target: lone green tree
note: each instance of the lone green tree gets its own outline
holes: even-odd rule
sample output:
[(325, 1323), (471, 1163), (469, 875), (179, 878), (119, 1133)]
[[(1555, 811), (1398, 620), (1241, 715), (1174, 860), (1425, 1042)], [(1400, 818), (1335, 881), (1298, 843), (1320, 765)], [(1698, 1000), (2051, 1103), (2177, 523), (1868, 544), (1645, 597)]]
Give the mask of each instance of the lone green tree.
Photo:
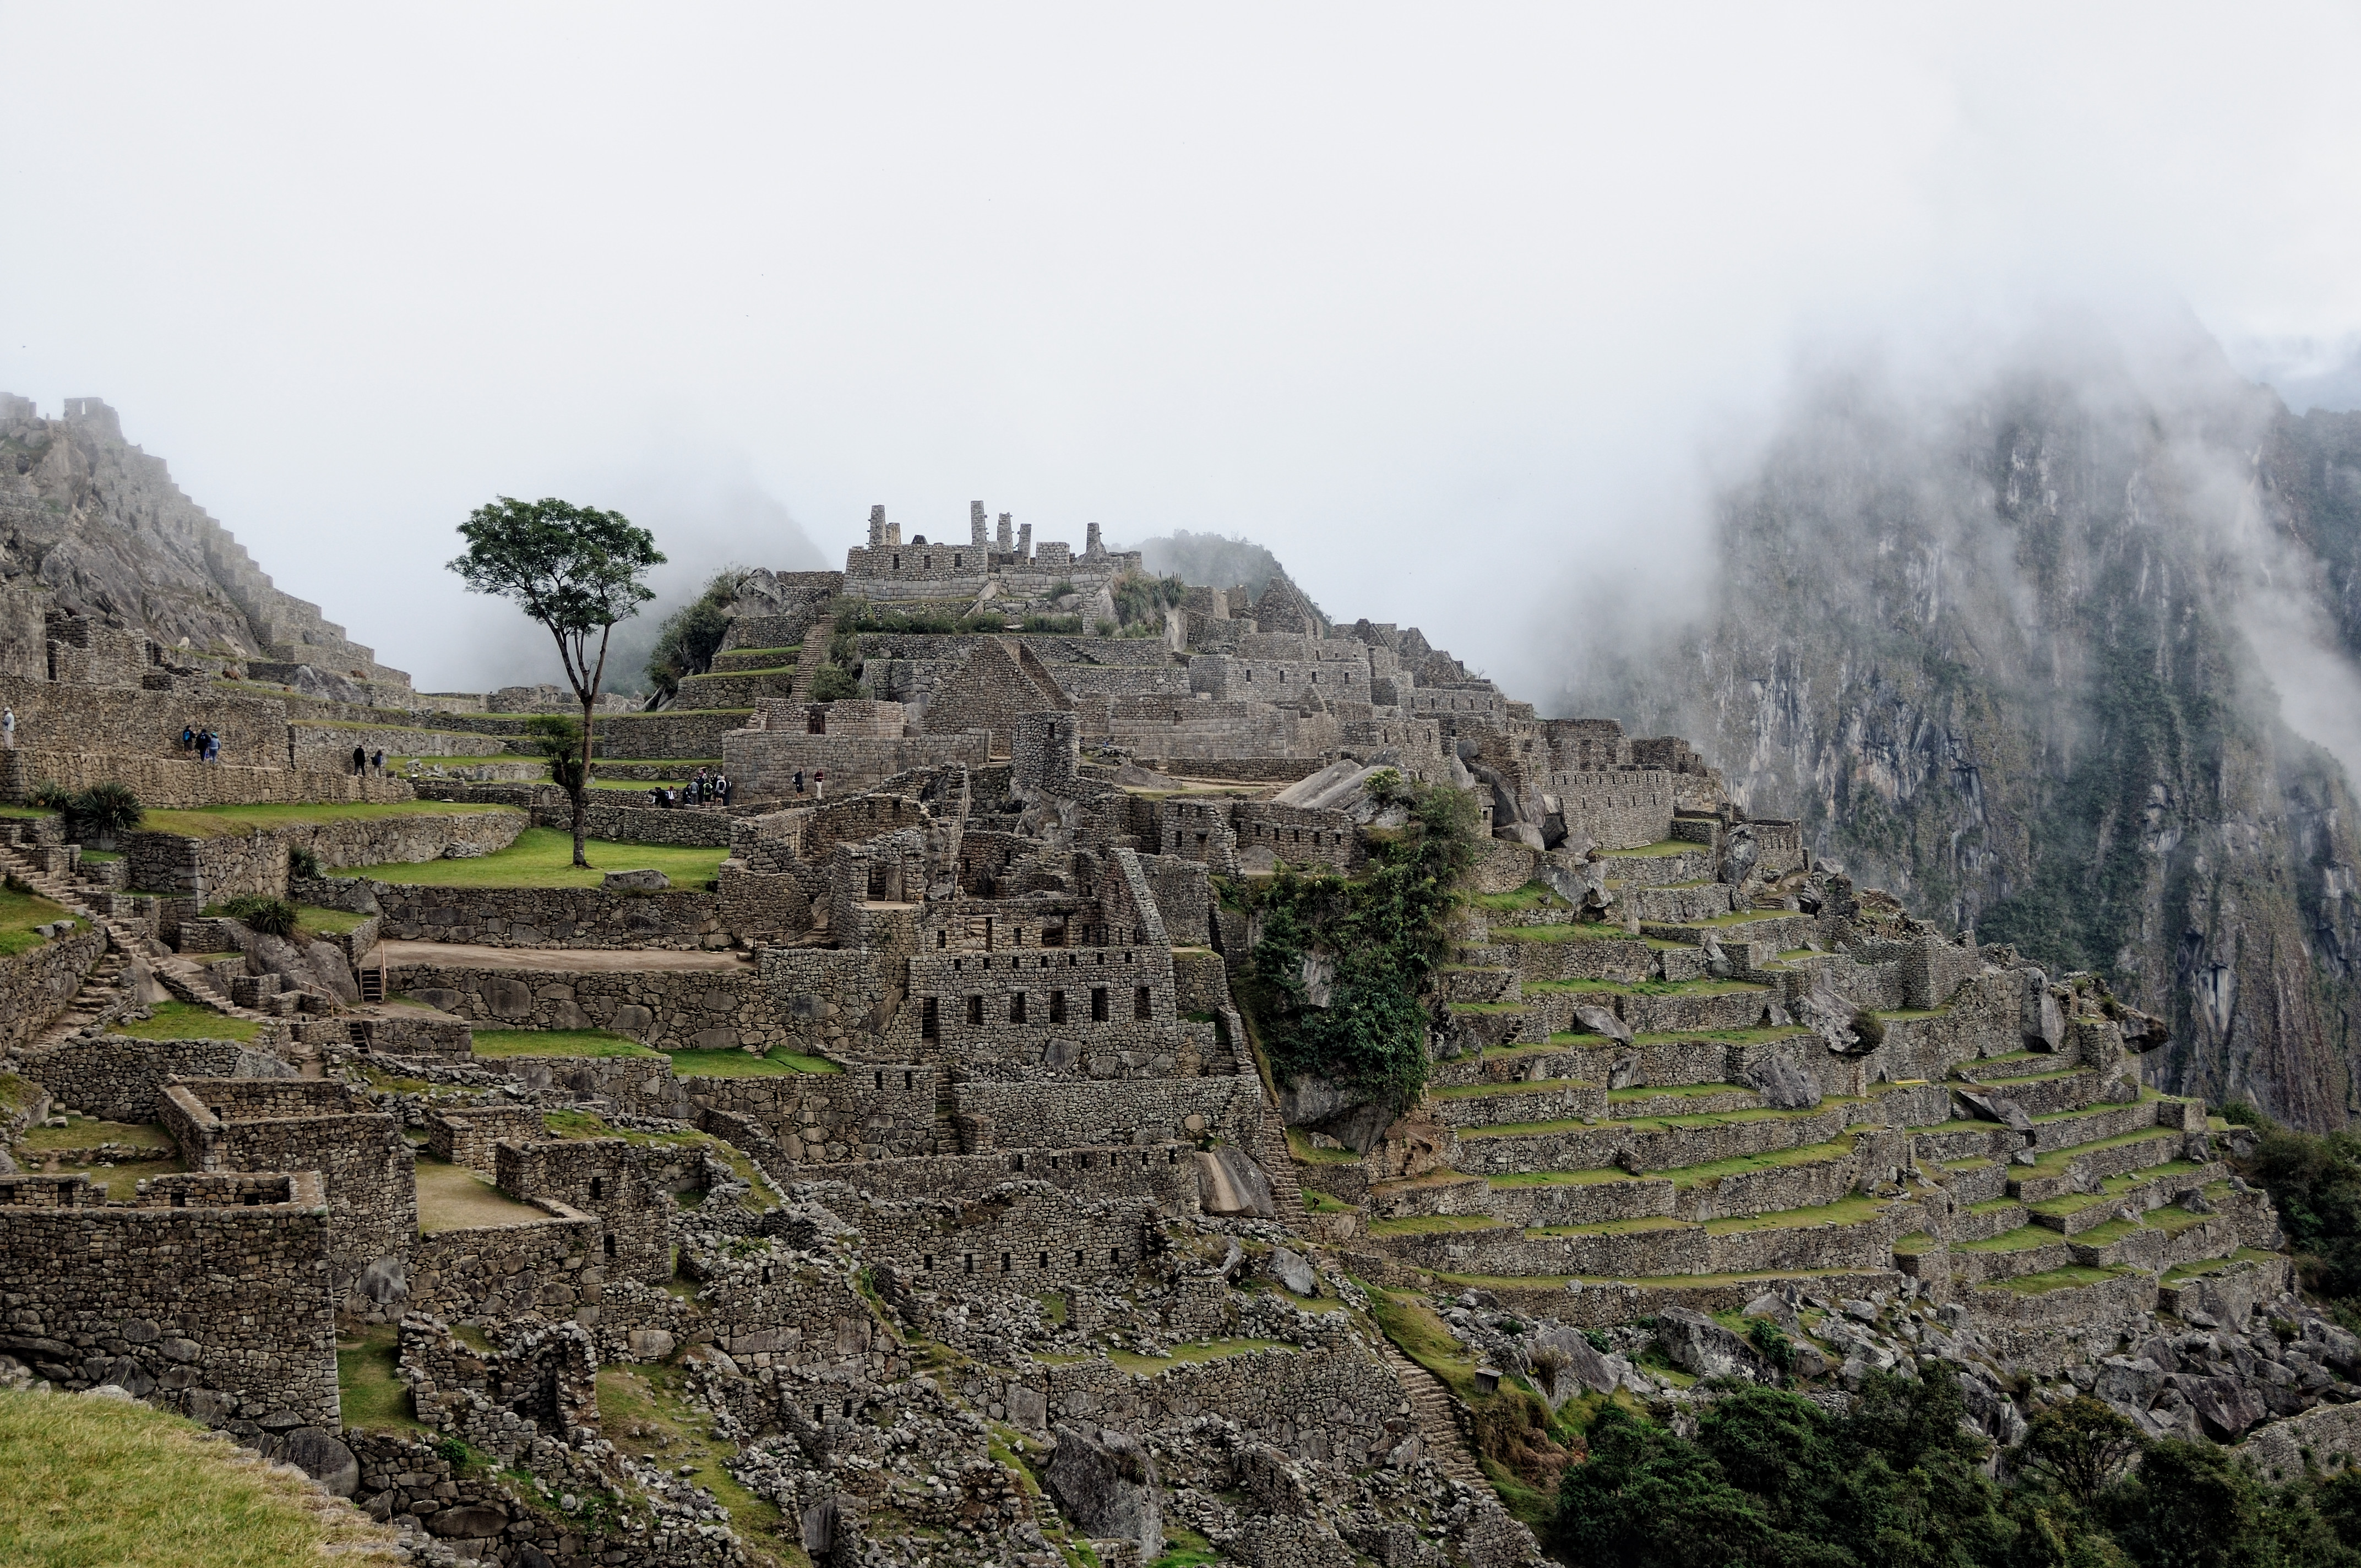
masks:
[(655, 596), (643, 583), (644, 573), (665, 561), (649, 532), (621, 515), (549, 498), (529, 503), (502, 496), (474, 511), (458, 531), (469, 548), (446, 565), (474, 591), (510, 598), (551, 632), (582, 712), (578, 764), (559, 775), (572, 801), (573, 864), (588, 867), (584, 848), (589, 765), (594, 747), (595, 709), (612, 628)]

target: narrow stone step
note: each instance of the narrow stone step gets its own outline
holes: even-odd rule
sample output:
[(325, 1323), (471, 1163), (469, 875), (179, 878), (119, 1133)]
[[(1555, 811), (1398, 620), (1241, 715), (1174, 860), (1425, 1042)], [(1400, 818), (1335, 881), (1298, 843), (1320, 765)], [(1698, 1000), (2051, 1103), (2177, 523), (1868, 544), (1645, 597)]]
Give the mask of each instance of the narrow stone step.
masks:
[(1474, 1486), (1488, 1486), (1488, 1483), (1467, 1446), (1457, 1418), (1456, 1405), (1440, 1381), (1382, 1338), (1377, 1345), (1382, 1359), (1402, 1387), (1428, 1454), (1446, 1475)]

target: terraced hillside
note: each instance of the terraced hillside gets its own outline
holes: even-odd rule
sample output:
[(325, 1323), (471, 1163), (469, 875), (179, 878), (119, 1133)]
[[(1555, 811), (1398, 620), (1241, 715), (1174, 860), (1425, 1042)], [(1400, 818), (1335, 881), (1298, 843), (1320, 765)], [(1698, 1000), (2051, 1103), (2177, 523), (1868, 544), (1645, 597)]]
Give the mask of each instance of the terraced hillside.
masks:
[(1741, 886), (1719, 879), (1731, 822), (1684, 813), (1667, 843), (1592, 856), (1586, 910), (1541, 883), (1474, 900), (1438, 1001), (1438, 1049), (1415, 1138), (1396, 1133), (1367, 1160), (1328, 1159), (1305, 1166), (1304, 1182), (1358, 1207), (1379, 1266), (1488, 1293), (1510, 1310), (1603, 1328), (1673, 1307), (1728, 1313), (1781, 1286), (1830, 1299), (1905, 1293), (1997, 1321), (2073, 1321), (2080, 1297), (2154, 1297), (2166, 1275), (2228, 1261), (2277, 1230), (2263, 1199), (2232, 1181), (2202, 1104), (2142, 1086), (2136, 1054), (2162, 1034), (2089, 976), (2050, 977), (2004, 946), (1965, 946), (1832, 875), (1773, 865)]

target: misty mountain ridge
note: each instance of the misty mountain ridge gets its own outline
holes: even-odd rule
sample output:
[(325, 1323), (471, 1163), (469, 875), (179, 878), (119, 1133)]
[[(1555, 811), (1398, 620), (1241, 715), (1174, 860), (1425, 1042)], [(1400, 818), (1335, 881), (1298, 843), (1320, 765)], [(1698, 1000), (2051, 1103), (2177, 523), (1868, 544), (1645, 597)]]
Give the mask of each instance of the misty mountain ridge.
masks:
[(1695, 620), (1653, 631), (1603, 608), (1576, 632), (1560, 710), (1621, 718), (1641, 731), (1689, 735), (1757, 813), (1799, 817), (1814, 850), (1936, 916), (2012, 944), (2047, 966), (2104, 971), (2129, 1001), (2171, 1019), (2175, 1041), (2153, 1069), (2160, 1084), (2214, 1101), (2250, 1097), (2274, 1114), (2312, 1128), (2341, 1125), (2357, 1104), (2349, 1059), (2357, 1020), (2352, 773), (2361, 739), (2361, 414), (2291, 413), (2275, 394), (2239, 377), (2211, 340), (2114, 343), (2087, 334), (1997, 362), (1967, 387), (1913, 386), (1871, 364), (1830, 367), (1807, 379), (1750, 472), (1725, 487), (1716, 507), (1707, 609)]

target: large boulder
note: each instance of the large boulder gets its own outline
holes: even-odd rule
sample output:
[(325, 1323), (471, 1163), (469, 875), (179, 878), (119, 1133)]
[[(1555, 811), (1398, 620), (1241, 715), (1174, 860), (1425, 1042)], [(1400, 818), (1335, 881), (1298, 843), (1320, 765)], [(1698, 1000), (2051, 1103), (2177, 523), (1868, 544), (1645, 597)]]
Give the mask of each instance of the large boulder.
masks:
[(1670, 1359), (1684, 1370), (1698, 1377), (1733, 1376), (1761, 1381), (1767, 1368), (1764, 1361), (1743, 1339), (1703, 1314), (1686, 1308), (1669, 1307), (1659, 1310), (1655, 1330)]
[(1748, 1063), (1740, 1073), (1743, 1081), (1762, 1095), (1769, 1107), (1780, 1110), (1800, 1110), (1817, 1106), (1822, 1101), (1820, 1086), (1794, 1063), (1782, 1057), (1767, 1056)]
[(1270, 1219), (1277, 1217), (1276, 1201), (1267, 1175), (1236, 1146), (1227, 1145), (1211, 1151), (1200, 1151), (1194, 1155), (1201, 1206), (1208, 1214)]
[(1317, 1296), (1318, 1287), (1317, 1275), (1312, 1265), (1301, 1255), (1284, 1246), (1274, 1246), (1269, 1260), (1271, 1273), (1288, 1290), (1299, 1297), (1311, 1298)]
[(2034, 1130), (2030, 1117), (2015, 1101), (1996, 1094), (1958, 1091), (1958, 1097), (1976, 1118), (2001, 1124), (2019, 1133), (2028, 1133)]
[(650, 893), (668, 890), (672, 884), (664, 872), (652, 869), (604, 872), (601, 879), (601, 891), (609, 893)]
[(1089, 1431), (1061, 1424), (1056, 1433), (1056, 1447), (1044, 1478), (1049, 1490), (1063, 1512), (1088, 1538), (1126, 1540), (1138, 1544), (1140, 1563), (1152, 1562), (1162, 1551), (1157, 1471), (1150, 1453), (1135, 1437), (1112, 1430)]
[(1632, 1030), (1622, 1019), (1608, 1009), (1593, 1005), (1577, 1005), (1574, 1010), (1574, 1017), (1584, 1031), (1613, 1039), (1618, 1045), (1630, 1045), (1633, 1037)]

